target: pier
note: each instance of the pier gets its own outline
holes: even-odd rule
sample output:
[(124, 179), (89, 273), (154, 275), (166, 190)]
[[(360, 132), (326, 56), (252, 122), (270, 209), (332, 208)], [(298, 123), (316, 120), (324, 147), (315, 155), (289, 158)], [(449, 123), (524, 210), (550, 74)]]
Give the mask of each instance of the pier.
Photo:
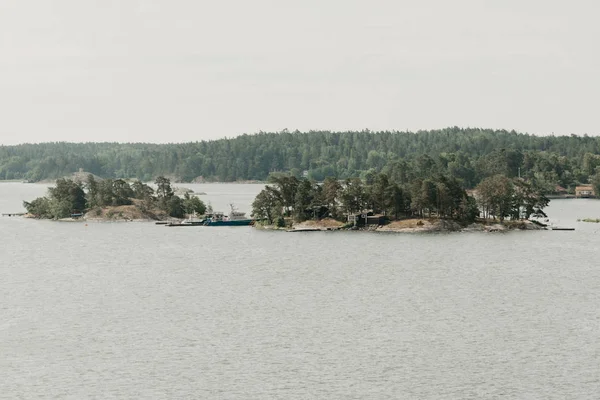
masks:
[(2, 213), (2, 217), (8, 217), (23, 216), (27, 214), (24, 212), (19, 212), (15, 213)]

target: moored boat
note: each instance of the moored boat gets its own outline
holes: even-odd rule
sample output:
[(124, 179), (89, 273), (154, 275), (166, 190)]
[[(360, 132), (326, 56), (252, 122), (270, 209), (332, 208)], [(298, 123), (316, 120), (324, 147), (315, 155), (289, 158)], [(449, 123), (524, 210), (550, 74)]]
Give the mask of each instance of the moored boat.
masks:
[(205, 221), (205, 219), (197, 219), (195, 213), (194, 213), (188, 217), (190, 218), (184, 220), (180, 222), (172, 222), (167, 224), (166, 226), (172, 227), (177, 226), (203, 226)]
[(230, 205), (231, 209), (230, 213), (227, 215), (221, 212), (215, 212), (204, 220), (203, 226), (249, 226), (253, 224), (254, 220), (247, 217), (245, 213), (236, 210), (233, 205)]
[(197, 221), (191, 221), (185, 220), (181, 222), (173, 222), (165, 224), (165, 226), (170, 227), (180, 227), (199, 226), (204, 226), (204, 224), (205, 220)]

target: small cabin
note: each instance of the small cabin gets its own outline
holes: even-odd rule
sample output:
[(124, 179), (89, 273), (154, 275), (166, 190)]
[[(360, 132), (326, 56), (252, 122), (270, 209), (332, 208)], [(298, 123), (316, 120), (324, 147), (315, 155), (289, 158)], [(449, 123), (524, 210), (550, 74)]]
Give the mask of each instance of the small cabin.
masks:
[(591, 198), (595, 197), (595, 193), (593, 187), (590, 185), (586, 185), (582, 186), (576, 186), (575, 191), (575, 197), (578, 198)]
[(354, 223), (357, 225), (360, 223), (361, 219), (365, 220), (363, 219), (365, 218), (361, 218), (361, 214), (348, 214), (347, 217), (347, 222), (350, 223)]
[(569, 194), (568, 193), (567, 189), (559, 185), (556, 185), (554, 189), (554, 194), (563, 195)]
[(371, 225), (383, 225), (389, 222), (389, 218), (387, 216), (379, 214), (376, 215), (372, 212), (365, 212), (361, 213), (349, 214), (347, 217), (347, 223), (353, 223), (358, 226)]
[(367, 225), (383, 225), (388, 223), (389, 222), (389, 218), (384, 215), (378, 214), (376, 215), (368, 215), (367, 218)]

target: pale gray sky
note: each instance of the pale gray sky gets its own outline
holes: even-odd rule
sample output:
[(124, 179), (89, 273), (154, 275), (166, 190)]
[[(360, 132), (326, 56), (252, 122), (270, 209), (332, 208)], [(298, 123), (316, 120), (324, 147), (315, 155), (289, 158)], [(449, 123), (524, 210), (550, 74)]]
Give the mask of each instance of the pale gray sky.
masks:
[(128, 141), (173, 142), (201, 140), (264, 131), (325, 129), (334, 130), (412, 130), (441, 128), (454, 125), (512, 129), (539, 134), (600, 134), (600, 119), (596, 110), (600, 93), (600, 3), (592, 0), (431, 0), (427, 1), (381, 0), (294, 0), (210, 1), (193, 0), (1, 0), (0, 5), (0, 144), (48, 141)]

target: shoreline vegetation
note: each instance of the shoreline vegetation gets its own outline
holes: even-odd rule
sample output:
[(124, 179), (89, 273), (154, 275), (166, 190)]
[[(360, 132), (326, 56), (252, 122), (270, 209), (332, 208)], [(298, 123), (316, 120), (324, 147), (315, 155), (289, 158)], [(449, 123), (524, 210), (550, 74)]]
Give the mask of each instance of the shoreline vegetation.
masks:
[(551, 196), (575, 195), (577, 186), (590, 185), (600, 192), (600, 137), (580, 136), (538, 136), (503, 130), (450, 127), (445, 129), (413, 132), (395, 131), (372, 132), (368, 130), (340, 132), (322, 131), (301, 132), (284, 130), (280, 132), (260, 133), (216, 140), (176, 144), (124, 143), (47, 143), (0, 146), (0, 179), (31, 182), (52, 181), (84, 170), (101, 178), (122, 178), (151, 182), (157, 176), (165, 176), (173, 182), (211, 183), (219, 182), (261, 183), (267, 181), (270, 174), (276, 172), (288, 173), (296, 177), (322, 182), (329, 176), (342, 181), (356, 177), (366, 180), (369, 174), (384, 173), (393, 181), (405, 185), (428, 174), (432, 171), (459, 180), (465, 189), (472, 190), (484, 179), (498, 174), (533, 181)]
[[(438, 175), (416, 180), (406, 187), (394, 183), (384, 174), (375, 174), (364, 181), (358, 178), (342, 181), (331, 178), (319, 183), (306, 179), (298, 179), (288, 174), (272, 174), (267, 185), (254, 200), (252, 215), (256, 221), (255, 228), (293, 232), (350, 230), (380, 232), (495, 232), (513, 230), (545, 230), (545, 225), (527, 219), (531, 216), (545, 216), (542, 210), (549, 201), (536, 186), (522, 180), (496, 176), (485, 179), (471, 195), (454, 179)], [(189, 189), (182, 187), (173, 189), (168, 178), (160, 177), (155, 179), (156, 190), (140, 181), (129, 182), (119, 179), (100, 180), (89, 174), (85, 180), (58, 179), (54, 187), (49, 187), (47, 196), (23, 203), (28, 213), (25, 217), (66, 221), (105, 222), (130, 221), (180, 221), (188, 215), (202, 215), (208, 210), (205, 204)]]
[(130, 183), (122, 179), (98, 179), (90, 173), (85, 180), (58, 179), (54, 187), (48, 188), (48, 194), (32, 201), (23, 203), (29, 218), (48, 219), (60, 221), (150, 221), (181, 220), (188, 215), (202, 215), (207, 211), (207, 207), (201, 199), (192, 190), (184, 188), (173, 188), (169, 179), (161, 176), (155, 179), (156, 190), (138, 180)]
[[(255, 180), (222, 181), (203, 181), (199, 182), (195, 181), (183, 181), (175, 179), (174, 180), (168, 179), (174, 184), (227, 184), (267, 184), (267, 181)], [(43, 184), (50, 185), (55, 184), (57, 179), (47, 179), (36, 181), (30, 181), (18, 179), (0, 179), (0, 183), (13, 183), (36, 184)], [(85, 183), (89, 174), (86, 172), (78, 172), (66, 175), (58, 179), (68, 179)], [(130, 183), (137, 181), (139, 179), (129, 178), (115, 178), (120, 179)], [(103, 180), (104, 178), (94, 175), (96, 180)], [(146, 184), (153, 183), (152, 181), (142, 181)], [(174, 191), (180, 188), (178, 187), (174, 187)], [(81, 174), (86, 174), (82, 179)]]
[[(535, 229), (539, 227), (528, 221), (531, 217), (547, 217), (543, 210), (550, 203), (542, 187), (534, 180), (497, 174), (483, 179), (473, 190), (467, 191), (463, 182), (454, 177), (441, 174), (433, 168), (406, 182), (393, 179), (385, 173), (370, 172), (362, 179), (358, 177), (344, 180), (329, 177), (320, 182), (286, 173), (271, 173), (267, 184), (252, 202), (252, 217), (259, 227), (283, 228), (292, 232), (305, 231), (351, 229), (387, 232), (429, 232), (475, 230), (480, 231), (500, 231), (510, 229)], [(49, 187), (47, 196), (23, 203), (30, 217), (63, 221), (132, 221), (181, 219), (191, 215), (204, 215), (207, 207), (192, 190), (183, 187), (173, 188), (169, 178), (158, 176), (154, 182), (156, 189), (140, 181), (129, 182), (122, 179), (102, 179), (92, 174), (85, 175), (81, 170), (73, 179), (58, 179), (54, 187)]]
[(369, 174), (365, 179), (356, 178), (340, 181), (330, 176), (322, 183), (306, 179), (299, 179), (290, 174), (271, 174), (268, 185), (258, 194), (252, 205), (252, 215), (257, 221), (256, 228), (284, 230), (291, 232), (339, 230), (363, 230), (385, 232), (495, 231), (518, 229), (531, 230), (545, 229), (544, 224), (529, 220), (533, 218), (547, 217), (543, 210), (550, 203), (543, 190), (535, 181), (509, 177), (500, 174), (484, 178), (473, 191), (467, 191), (458, 179), (440, 174), (431, 170), (428, 174), (404, 184), (393, 180), (384, 173)]
[[(196, 194), (182, 188), (172, 187), (171, 182), (214, 183), (218, 182), (257, 183), (266, 185), (252, 203), (252, 218), (261, 226), (304, 230), (339, 229), (340, 225), (354, 230), (416, 231), (535, 229), (529, 220), (546, 216), (543, 210), (552, 198), (568, 198), (578, 194), (594, 198), (600, 190), (600, 139), (584, 136), (538, 137), (506, 130), (464, 129), (455, 127), (442, 130), (411, 132), (292, 132), (262, 133), (212, 141), (169, 145), (102, 143), (51, 143), (34, 145), (0, 146), (0, 178), (36, 181), (69, 175), (57, 180), (46, 196), (24, 204), (29, 214), (39, 218), (62, 220), (73, 218), (92, 220), (162, 220), (204, 214), (206, 207)], [(142, 182), (154, 181), (156, 190)], [(121, 176), (127, 179), (101, 178), (107, 176)]]
[(600, 218), (586, 218), (584, 219), (580, 219), (576, 220), (579, 222), (594, 223), (600, 223)]

